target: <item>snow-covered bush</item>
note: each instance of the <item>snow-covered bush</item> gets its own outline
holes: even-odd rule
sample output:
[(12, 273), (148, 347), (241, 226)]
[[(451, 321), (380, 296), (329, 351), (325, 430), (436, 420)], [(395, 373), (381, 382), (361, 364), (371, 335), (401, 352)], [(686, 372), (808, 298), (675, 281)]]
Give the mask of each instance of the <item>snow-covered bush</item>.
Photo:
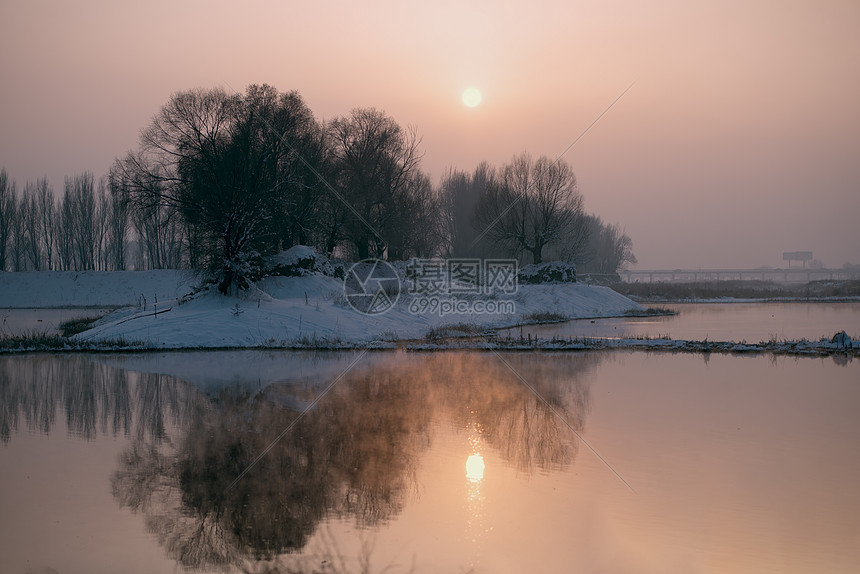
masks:
[(336, 278), (344, 278), (345, 272), (343, 264), (338, 262), (332, 262), (324, 255), (317, 252), (313, 247), (298, 245), (265, 259), (264, 266), (264, 275), (272, 275), (292, 277), (297, 276), (304, 276), (317, 273)]
[(852, 339), (845, 331), (842, 331), (837, 333), (832, 337), (830, 342), (836, 345), (837, 348), (847, 350), (854, 348), (856, 344)]
[(260, 254), (254, 250), (250, 250), (245, 252), (241, 252), (229, 260), (224, 260), (221, 266), (214, 271), (212, 279), (222, 293), (231, 293), (235, 295), (237, 291), (242, 291), (248, 289), (250, 283), (257, 275), (259, 271)]
[(576, 267), (571, 263), (556, 261), (537, 264), (529, 264), (519, 269), (518, 274), (518, 279), (519, 283), (524, 284), (556, 283), (572, 283), (576, 282)]

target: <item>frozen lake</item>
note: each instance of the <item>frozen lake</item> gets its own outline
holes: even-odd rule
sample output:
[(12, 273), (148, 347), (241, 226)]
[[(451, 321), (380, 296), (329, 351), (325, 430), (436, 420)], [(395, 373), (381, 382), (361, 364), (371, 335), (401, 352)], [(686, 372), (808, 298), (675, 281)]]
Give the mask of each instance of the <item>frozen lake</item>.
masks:
[(315, 353), (240, 351), (203, 353), (30, 355), (0, 356), (0, 572), (94, 572), (211, 571), (356, 572), (367, 562), (369, 572), (854, 572), (860, 560), (860, 384), (860, 362), (828, 359), (684, 355), (621, 352), (523, 353), (440, 352)]

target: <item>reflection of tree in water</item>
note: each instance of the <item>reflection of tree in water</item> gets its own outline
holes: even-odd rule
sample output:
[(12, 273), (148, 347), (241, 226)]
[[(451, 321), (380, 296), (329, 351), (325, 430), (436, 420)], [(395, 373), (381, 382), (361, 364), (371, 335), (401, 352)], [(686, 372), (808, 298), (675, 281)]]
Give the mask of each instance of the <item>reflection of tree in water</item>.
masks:
[(84, 356), (29, 355), (0, 358), (0, 440), (8, 443), (23, 417), (27, 430), (50, 434), (56, 425), (58, 409), (63, 407), (67, 432), (91, 441), (100, 435), (145, 437), (156, 443), (168, 439), (168, 429), (189, 418), (195, 405), (200, 403), (199, 394), (194, 388), (162, 375), (134, 373), (97, 364)]
[[(559, 412), (573, 429), (582, 430), (590, 396), (580, 374), (603, 357), (593, 354), (572, 355), (506, 354), (504, 359), (536, 389), (539, 399), (492, 353), (370, 354), (288, 432), (279, 437), (322, 388), (304, 384), (273, 384), (256, 394), (230, 387), (209, 399), (190, 385), (165, 376), (138, 374), (103, 366), (81, 357), (39, 357), (31, 362), (20, 356), (0, 364), (0, 423), (6, 441), (22, 413), (28, 426), (50, 431), (57, 408), (63, 406), (71, 433), (90, 439), (100, 432), (129, 435), (133, 443), (123, 454), (111, 482), (114, 496), (124, 506), (140, 513), (169, 556), (184, 566), (197, 567), (244, 563), (302, 549), (327, 516), (350, 518), (363, 527), (381, 524), (400, 513), (414, 484), (418, 457), (429, 446), (434, 425), (451, 424), (463, 431), (478, 427), (484, 444), (498, 451), (501, 457), (523, 473), (563, 468), (576, 456), (577, 441), (552, 410)], [(271, 449), (231, 488), (233, 481), (271, 445)]]
[[(297, 420), (294, 427), (279, 440), (279, 434), (299, 416), (300, 403), (309, 404), (314, 392), (285, 385), (272, 385), (256, 397), (223, 389), (206, 414), (191, 421), (185, 438), (173, 454), (162, 453), (139, 442), (127, 452), (113, 480), (114, 493), (122, 504), (144, 512), (147, 522), (171, 556), (187, 567), (231, 563), (242, 557), (265, 560), (281, 553), (302, 549), (323, 519), (331, 514), (354, 517), (361, 526), (374, 526), (401, 512), (409, 485), (413, 483), (417, 456), (428, 444), (430, 411), (426, 386), (405, 381), (394, 366), (357, 372), (341, 381), (315, 408)], [(233, 481), (271, 444), (271, 449), (231, 488)]]
[[(332, 515), (354, 518), (359, 525), (374, 526), (400, 513), (413, 480), (419, 454), (429, 446), (431, 422), (440, 410), (461, 429), (477, 422), (485, 441), (520, 471), (548, 470), (568, 465), (577, 452), (575, 439), (546, 403), (525, 387), (503, 363), (490, 354), (448, 353), (443, 354), (382, 356), (346, 375), (317, 406), (299, 419), (289, 433), (277, 437), (315, 397), (315, 391), (299, 385), (275, 384), (256, 395), (225, 389), (211, 403), (211, 407), (189, 423), (187, 434), (172, 454), (138, 443), (128, 451), (113, 481), (114, 493), (123, 504), (144, 513), (148, 525), (171, 556), (186, 566), (217, 565), (249, 559), (268, 559), (281, 553), (302, 549), (323, 519)], [(569, 356), (548, 361), (539, 354), (506, 355), (508, 361), (573, 428), (581, 431), (590, 398), (578, 375), (597, 361), (596, 355)], [(231, 488), (233, 481), (271, 444), (271, 449)]]
[(443, 398), (458, 426), (465, 429), (474, 426), (480, 433), (484, 442), (497, 449), (503, 459), (522, 472), (544, 471), (564, 468), (574, 459), (579, 445), (570, 431), (552, 410), (561, 415), (569, 426), (578, 432), (582, 430), (590, 401), (589, 388), (583, 382), (582, 373), (596, 365), (602, 356), (597, 354), (553, 355), (550, 361), (545, 354), (525, 353), (504, 354), (504, 360), (538, 392), (534, 394), (499, 358), (490, 354), (465, 354), (463, 360), (451, 361), (449, 356), (441, 355), (430, 359), (440, 363), (429, 370), (444, 372), (454, 388), (447, 388)]

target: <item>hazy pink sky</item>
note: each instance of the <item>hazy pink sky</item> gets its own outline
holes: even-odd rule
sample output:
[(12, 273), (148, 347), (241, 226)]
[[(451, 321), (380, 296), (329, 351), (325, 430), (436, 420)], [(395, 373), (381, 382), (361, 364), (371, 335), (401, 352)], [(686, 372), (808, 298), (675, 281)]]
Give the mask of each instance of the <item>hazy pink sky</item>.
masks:
[[(360, 106), (376, 106), (423, 134), (424, 167), (436, 182), (449, 166), (471, 171), (481, 159), (500, 165), (522, 150), (556, 157), (634, 80), (634, 88), (564, 157), (575, 168), (588, 210), (627, 228), (642, 268), (782, 266), (782, 251), (808, 250), (830, 267), (860, 260), (860, 1), (731, 0), (703, 2), (676, 0), (421, 2), (408, 1), (320, 2), (176, 0), (147, 2), (3, 0), (0, 8), (0, 164), (19, 185), (46, 174), (59, 193), (64, 176), (88, 170), (102, 176), (116, 157), (137, 146), (138, 133), (175, 90), (220, 86), (241, 92), (249, 83), (268, 83), (283, 91), (297, 89), (319, 119), (329, 119)], [(459, 97), (470, 84), (483, 91), (483, 105), (469, 110)]]

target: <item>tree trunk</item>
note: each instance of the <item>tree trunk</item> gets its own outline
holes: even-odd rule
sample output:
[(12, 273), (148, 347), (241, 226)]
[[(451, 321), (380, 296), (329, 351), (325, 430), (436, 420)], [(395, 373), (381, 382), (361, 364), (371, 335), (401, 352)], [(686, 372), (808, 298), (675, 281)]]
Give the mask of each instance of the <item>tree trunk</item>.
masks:
[(362, 260), (369, 259), (369, 242), (367, 238), (363, 238), (356, 241), (356, 245), (358, 252), (358, 260)]

